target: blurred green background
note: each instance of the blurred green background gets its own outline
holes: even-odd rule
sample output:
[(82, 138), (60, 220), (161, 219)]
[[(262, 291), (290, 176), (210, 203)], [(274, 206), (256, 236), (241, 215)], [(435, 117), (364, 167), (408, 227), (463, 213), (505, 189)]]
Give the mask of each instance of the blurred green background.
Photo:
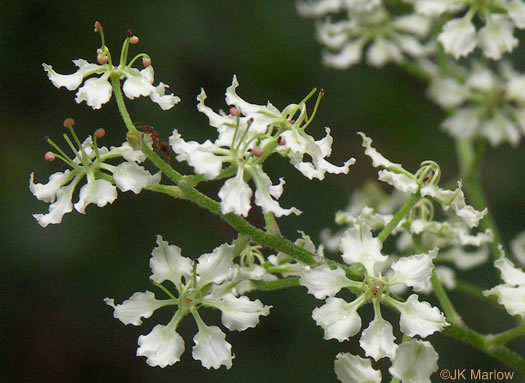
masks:
[[(318, 243), (320, 229), (333, 226), (334, 211), (344, 207), (352, 191), (377, 174), (363, 155), (356, 131), (363, 131), (373, 138), (375, 146), (388, 157), (414, 171), (422, 160), (433, 159), (441, 165), (445, 180), (457, 174), (453, 141), (437, 128), (444, 113), (425, 98), (425, 86), (391, 65), (379, 70), (361, 65), (344, 72), (327, 69), (320, 64), (320, 47), (314, 37), (314, 22), (297, 16), (293, 1), (266, 0), (262, 1), (90, 1), (3, 1), (0, 9), (0, 52), (0, 122), (5, 141), (1, 151), (2, 189), (0, 200), (2, 215), (0, 281), (2, 303), (0, 322), (1, 382), (336, 382), (332, 364), (337, 352), (358, 352), (358, 336), (345, 343), (323, 340), (322, 330), (312, 321), (311, 310), (320, 304), (301, 287), (280, 292), (250, 294), (275, 307), (254, 330), (226, 334), (236, 356), (231, 370), (208, 371), (190, 357), (195, 324), (187, 318), (179, 328), (187, 346), (181, 362), (169, 368), (152, 368), (135, 356), (137, 336), (148, 333), (155, 324), (169, 322), (169, 312), (161, 310), (139, 327), (125, 326), (112, 317), (112, 310), (102, 302), (107, 295), (120, 302), (136, 291), (150, 290), (148, 261), (157, 235), (181, 247), (185, 256), (196, 257), (233, 238), (234, 232), (219, 219), (184, 202), (148, 193), (120, 193), (113, 205), (104, 208), (88, 207), (86, 216), (75, 212), (65, 215), (62, 224), (41, 228), (30, 214), (46, 212), (49, 205), (36, 200), (28, 190), (29, 173), (35, 172), (36, 182), (45, 182), (50, 174), (65, 168), (60, 162), (46, 163), (42, 157), (48, 149), (42, 137), (49, 136), (64, 148), (62, 121), (71, 115), (76, 121), (77, 134), (83, 138), (102, 126), (107, 132), (103, 145), (119, 145), (126, 131), (112, 102), (97, 111), (74, 102), (74, 93), (51, 86), (40, 64), (50, 63), (58, 73), (71, 73), (74, 69), (71, 59), (82, 58), (94, 61), (100, 38), (92, 31), (95, 19), (103, 24), (108, 45), (115, 57), (129, 27), (142, 39), (130, 52), (146, 51), (152, 56), (157, 81), (166, 82), (183, 101), (167, 113), (146, 98), (127, 102), (133, 120), (152, 124), (165, 140), (175, 127), (188, 139), (203, 140), (214, 133), (205, 116), (197, 112), (195, 97), (203, 86), (213, 109), (225, 108), (224, 92), (235, 73), (240, 81), (239, 95), (253, 103), (273, 102), (279, 109), (304, 97), (314, 86), (325, 89), (325, 96), (310, 133), (319, 139), (328, 125), (335, 139), (331, 161), (339, 165), (351, 155), (359, 160), (348, 176), (327, 176), (324, 182), (307, 180), (283, 160), (270, 161), (272, 180), (284, 175), (287, 181), (281, 202), (284, 207), (297, 206), (304, 214), (279, 220), (284, 234), (293, 240), (302, 229)], [(515, 148), (505, 146), (489, 150), (483, 163), (484, 179), (490, 205), (507, 241), (524, 228), (525, 144)], [(440, 354), (439, 368), (477, 368), (505, 370), (509, 369), (472, 349), (438, 334), (430, 338)], [(504, 330), (513, 323), (507, 315), (463, 296), (452, 294), (467, 323), (481, 332)], [(497, 281), (494, 271), (488, 266), (467, 273), (463, 279), (491, 288)], [(525, 70), (525, 43), (512, 55), (518, 69)], [(219, 324), (219, 314), (212, 312), (204, 317), (208, 324)], [(523, 339), (510, 345), (525, 353)], [(370, 319), (370, 312), (364, 310), (364, 327)], [(204, 189), (213, 193), (216, 186)]]

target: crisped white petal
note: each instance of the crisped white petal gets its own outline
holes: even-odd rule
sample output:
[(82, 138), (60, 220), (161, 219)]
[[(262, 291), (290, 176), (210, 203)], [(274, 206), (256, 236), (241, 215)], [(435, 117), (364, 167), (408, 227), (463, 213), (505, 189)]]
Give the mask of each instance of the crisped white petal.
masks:
[(412, 193), (413, 194), (417, 192), (419, 188), (417, 181), (414, 176), (403, 173), (398, 173), (386, 170), (380, 170), (378, 173), (379, 177), (377, 178), (381, 181), (388, 183), (396, 189), (402, 192)]
[(323, 306), (314, 309), (312, 315), (318, 326), (322, 327), (324, 331), (324, 339), (336, 339), (340, 342), (348, 339), (359, 332), (361, 328), (361, 319), (357, 311), (360, 306), (364, 303), (365, 297), (362, 295), (354, 301), (349, 303), (342, 299), (334, 297), (330, 297)]
[(442, 124), (442, 128), (454, 137), (464, 139), (472, 138), (476, 133), (480, 126), (482, 119), (482, 110), (477, 107), (466, 107), (458, 110), (450, 117), (445, 119)]
[(525, 28), (525, 5), (522, 0), (512, 0), (505, 5), (508, 15), (516, 26), (521, 29)]
[(417, 294), (411, 294), (406, 302), (393, 304), (401, 312), (400, 323), (401, 331), (406, 335), (412, 337), (416, 335), (424, 338), (432, 334), (437, 331), (440, 331), (448, 325), (444, 316), (437, 307), (433, 307), (427, 302), (419, 302)]
[(439, 356), (429, 342), (414, 339), (399, 346), (391, 367), (389, 368), (389, 372), (403, 383), (431, 383), (430, 375), (438, 369), (437, 361)]
[(365, 155), (369, 156), (372, 160), (372, 165), (375, 167), (381, 167), (392, 170), (401, 171), (406, 173), (400, 164), (394, 163), (388, 160), (373, 147), (371, 146), (372, 142), (372, 139), (368, 137), (362, 132), (357, 132), (363, 139), (362, 145), (365, 149)]
[(398, 283), (403, 283), (408, 286), (412, 287), (416, 291), (422, 291), (429, 288), (433, 267), (433, 260), (437, 255), (439, 249), (435, 248), (427, 253), (418, 254), (401, 258), (393, 263), (391, 267), (394, 273), (389, 279), (389, 284), (394, 285)]
[(489, 290), (484, 291), (483, 293), (485, 296), (496, 295), (498, 298), (498, 303), (504, 306), (508, 313), (512, 315), (519, 315), (525, 320), (525, 285), (523, 285), (516, 287), (509, 285), (502, 284), (504, 285), (499, 285)]
[(347, 69), (351, 66), (357, 63), (361, 60), (363, 46), (365, 42), (361, 39), (357, 39), (349, 42), (337, 53), (333, 53), (327, 50), (323, 51), (322, 58), (323, 64), (329, 67), (342, 70)]
[(156, 241), (158, 246), (153, 249), (151, 258), (149, 263), (152, 271), (150, 279), (157, 283), (161, 283), (167, 280), (172, 281), (180, 292), (181, 290), (181, 277), (189, 278), (192, 274), (192, 261), (188, 258), (183, 257), (181, 254), (181, 249), (175, 245), (171, 245), (166, 241), (163, 240), (162, 236), (158, 235)]
[(49, 214), (33, 214), (33, 216), (43, 228), (50, 224), (56, 224), (61, 222), (63, 215), (72, 211), (73, 207), (72, 201), (71, 201), (73, 192), (76, 186), (76, 182), (74, 179), (68, 186), (64, 186), (58, 189), (56, 193), (56, 200), (49, 207)]
[(446, 52), (453, 55), (457, 59), (468, 54), (473, 51), (476, 46), (476, 31), (474, 26), (468, 18), (465, 17), (460, 19), (454, 19), (450, 20), (444, 25), (441, 33), (439, 34), (438, 39), (443, 45)]
[(214, 252), (201, 255), (198, 259), (196, 270), (198, 277), (198, 286), (202, 288), (206, 285), (211, 282), (218, 284), (231, 276), (234, 271), (233, 256), (233, 246), (227, 244), (223, 244), (212, 251)]
[(364, 223), (360, 223), (349, 229), (343, 235), (340, 246), (343, 260), (348, 264), (361, 263), (366, 269), (369, 276), (375, 275), (374, 272), (374, 265), (377, 263), (381, 263), (386, 261), (388, 257), (381, 254), (382, 244), (378, 239), (373, 237), (369, 226)]
[(371, 44), (367, 52), (367, 62), (371, 65), (375, 66), (380, 67), (390, 61), (398, 62), (402, 60), (402, 54), (398, 46), (392, 42), (391, 42), (386, 39), (379, 37)]
[(458, 106), (462, 104), (468, 96), (468, 89), (456, 80), (451, 78), (440, 78), (433, 81), (430, 85), (428, 92), (429, 96), (441, 106), (445, 108)]
[(195, 345), (194, 344), (192, 355), (195, 360), (200, 360), (203, 366), (208, 369), (212, 368), (217, 369), (224, 365), (228, 370), (232, 365), (232, 361), (233, 357), (231, 353), (231, 345), (225, 339), (225, 335), (217, 326), (207, 326), (204, 324), (199, 324), (199, 331), (193, 338)]
[(148, 96), (154, 91), (155, 87), (152, 85), (154, 72), (152, 66), (148, 66), (140, 71), (134, 68), (129, 68), (126, 72), (126, 80), (124, 81), (123, 88), (124, 93), (129, 99), (133, 99), (137, 97), (144, 96)]
[(151, 366), (158, 366), (163, 368), (169, 365), (172, 365), (179, 361), (185, 347), (182, 337), (170, 326), (156, 325), (148, 335), (141, 335), (138, 339), (138, 343), (137, 356), (143, 356), (147, 358), (146, 363)]
[(332, 270), (327, 265), (323, 265), (314, 269), (306, 270), (300, 278), (299, 283), (308, 289), (308, 293), (312, 294), (318, 299), (325, 299), (326, 297), (333, 296), (338, 293), (341, 289), (352, 285), (352, 281), (347, 278), (343, 269), (339, 268)]
[(131, 324), (137, 326), (142, 324), (141, 318), (149, 318), (155, 310), (171, 303), (171, 300), (157, 300), (153, 292), (147, 291), (145, 292), (136, 292), (131, 297), (120, 304), (116, 305), (115, 306), (114, 299), (106, 298), (104, 299), (105, 303), (114, 308), (113, 316), (126, 325)]
[(148, 186), (158, 185), (161, 178), (161, 173), (159, 172), (153, 175), (141, 166), (133, 162), (123, 162), (114, 168), (113, 175), (116, 186), (122, 191), (132, 191), (136, 194), (140, 193), (142, 189)]
[(104, 179), (97, 179), (87, 183), (80, 189), (79, 200), (74, 206), (77, 211), (83, 214), (85, 213), (85, 209), (89, 204), (94, 203), (99, 207), (102, 207), (109, 203), (112, 203), (117, 197), (116, 187), (108, 181)]
[(506, 284), (511, 285), (525, 285), (525, 272), (515, 267), (510, 260), (508, 260), (504, 255), (494, 262), (496, 268), (500, 271), (501, 277)]
[(317, 17), (322, 16), (326, 14), (339, 11), (343, 6), (344, 3), (340, 0), (305, 0), (297, 3), (297, 9), (300, 14), (305, 17)]
[(92, 107), (94, 109), (100, 109), (102, 105), (106, 103), (111, 99), (112, 91), (112, 87), (110, 83), (107, 78), (107, 74), (99, 78), (91, 78), (87, 80), (84, 84), (77, 92), (75, 100), (77, 103), (81, 103), (82, 101), (86, 101), (87, 105)]
[(169, 142), (174, 152), (177, 153), (177, 161), (186, 161), (194, 168), (196, 173), (202, 175), (207, 179), (213, 179), (217, 177), (221, 171), (224, 158), (225, 157), (217, 155), (213, 152), (218, 151), (218, 147), (207, 139), (203, 144), (193, 141), (186, 142), (178, 132), (175, 129), (169, 139)]
[(363, 331), (360, 341), (360, 346), (365, 352), (366, 356), (369, 356), (373, 358), (377, 361), (383, 357), (387, 357), (393, 359), (395, 355), (397, 346), (394, 342), (393, 328), (391, 324), (380, 317), (376, 317), (370, 324), (368, 328)]
[(264, 214), (265, 213), (272, 212), (278, 217), (294, 214), (298, 215), (302, 212), (294, 207), (287, 209), (282, 208), (277, 201), (273, 197), (271, 194), (272, 186), (271, 180), (267, 174), (263, 172), (261, 168), (258, 166), (250, 171), (256, 186), (255, 199), (255, 203), (262, 208)]
[(110, 147), (110, 152), (108, 152), (112, 154), (117, 153), (123, 157), (126, 161), (130, 161), (140, 163), (146, 160), (145, 154), (140, 150), (134, 149), (126, 140), (121, 146), (117, 147)]
[(483, 51), (484, 55), (494, 60), (499, 60), (503, 54), (503, 53), (512, 51), (518, 44), (518, 39), (513, 36), (513, 26), (506, 16), (502, 15), (491, 15), (486, 24), (478, 33), (479, 45)]
[(181, 101), (179, 97), (172, 94), (165, 94), (165, 89), (169, 87), (169, 86), (161, 82), (160, 81), (159, 85), (154, 88), (150, 95), (150, 99), (154, 102), (158, 104), (163, 110), (170, 110), (173, 106)]
[(362, 358), (358, 356), (355, 356), (349, 353), (340, 353), (336, 356), (335, 367), (336, 375), (340, 382), (345, 383), (381, 383), (381, 372), (373, 369), (371, 364), (371, 360)]
[[(210, 301), (210, 305), (222, 311), (222, 322), (225, 327), (232, 331), (243, 331), (249, 328), (255, 327), (259, 322), (259, 317), (269, 315), (270, 309), (273, 306), (264, 306), (260, 300), (251, 301), (247, 296), (235, 297), (233, 294), (229, 293), (222, 297), (222, 299), (218, 301)], [(208, 301), (205, 299), (204, 304)]]
[(59, 88), (63, 86), (70, 90), (74, 90), (78, 88), (82, 82), (84, 78), (89, 72), (94, 73), (99, 73), (105, 70), (104, 69), (103, 66), (98, 65), (89, 63), (85, 60), (81, 59), (73, 60), (73, 62), (78, 68), (77, 72), (70, 75), (63, 75), (56, 73), (50, 65), (46, 64), (42, 64), (42, 65), (47, 73), (48, 77), (55, 87)]
[(223, 214), (232, 213), (246, 217), (251, 207), (250, 202), (252, 195), (252, 191), (248, 184), (244, 181), (242, 169), (239, 169), (235, 177), (228, 179), (220, 189), (218, 195), (221, 200), (221, 210)]
[(29, 186), (30, 190), (33, 194), (38, 200), (50, 203), (55, 201), (58, 190), (72, 178), (75, 174), (75, 172), (71, 172), (68, 168), (64, 173), (60, 172), (55, 173), (50, 176), (48, 182), (45, 184), (39, 184), (41, 183), (34, 184), (34, 173), (31, 173), (30, 177)]
[(510, 142), (512, 145), (517, 146), (521, 140), (521, 135), (517, 125), (503, 113), (496, 112), (492, 117), (484, 122), (481, 128), (481, 132), (485, 135), (493, 146), (497, 146), (503, 142)]
[(426, 15), (433, 16), (437, 16), (448, 10), (450, 2), (442, 0), (415, 0), (415, 8), (417, 12)]

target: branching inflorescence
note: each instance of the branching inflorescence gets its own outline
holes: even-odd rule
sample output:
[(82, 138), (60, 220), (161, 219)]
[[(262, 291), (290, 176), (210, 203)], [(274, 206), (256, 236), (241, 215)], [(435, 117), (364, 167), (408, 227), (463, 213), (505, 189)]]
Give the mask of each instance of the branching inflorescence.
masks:
[[(348, 174), (353, 158), (337, 166), (328, 161), (333, 141), (329, 127), (324, 138), (316, 139), (307, 132), (324, 93), (314, 89), (302, 100), (280, 110), (270, 103), (259, 105), (249, 103), (236, 94), (239, 83), (235, 75), (225, 94), (227, 112), (216, 112), (205, 104), (206, 94), (203, 89), (197, 97), (197, 110), (205, 114), (218, 135), (201, 143), (185, 139), (177, 129), (162, 143), (154, 129), (136, 129), (124, 103), (123, 93), (130, 99), (147, 95), (164, 110), (172, 108), (180, 99), (165, 92), (167, 84), (154, 85), (150, 55), (140, 53), (128, 62), (128, 49), (140, 41), (130, 30), (122, 47), (119, 66), (114, 65), (99, 22), (94, 25), (102, 40), (95, 65), (81, 59), (73, 61), (79, 70), (71, 75), (58, 75), (50, 65), (42, 64), (54, 86), (77, 91), (76, 100), (98, 110), (114, 96), (128, 132), (124, 144), (108, 149), (97, 144), (105, 135), (101, 128), (81, 143), (75, 132), (72, 118), (63, 123), (72, 136), (64, 135), (72, 156), (48, 139), (54, 150), (45, 154), (46, 161), (61, 160), (71, 169), (51, 175), (47, 184), (35, 183), (31, 173), (30, 190), (39, 200), (49, 203), (49, 213), (33, 215), (43, 227), (61, 222), (64, 215), (74, 209), (83, 214), (90, 203), (102, 207), (117, 199), (117, 189), (137, 193), (148, 190), (187, 200), (219, 216), (239, 233), (236, 238), (193, 260), (159, 236), (150, 261), (151, 279), (162, 298), (150, 291), (135, 293), (119, 305), (109, 298), (104, 301), (114, 309), (114, 317), (126, 324), (138, 325), (160, 308), (172, 309), (172, 320), (139, 337), (137, 355), (146, 357), (148, 365), (164, 367), (178, 363), (186, 345), (176, 329), (186, 316), (193, 317), (197, 325), (192, 356), (206, 368), (231, 367), (234, 355), (222, 329), (205, 324), (199, 312), (204, 309), (220, 310), (222, 325), (233, 332), (255, 327), (272, 308), (245, 295), (251, 291), (303, 286), (322, 303), (311, 315), (324, 332), (324, 338), (343, 342), (359, 334), (362, 354), (376, 361), (387, 357), (391, 362), (389, 372), (396, 382), (430, 382), (430, 375), (438, 369), (438, 355), (428, 338), (438, 331), (474, 346), (524, 373), (525, 360), (505, 347), (506, 342), (525, 334), (524, 324), (499, 335), (481, 335), (466, 327), (446, 291), (461, 288), (460, 271), (488, 262), (490, 250), (504, 283), (488, 290), (462, 288), (483, 300), (495, 296), (508, 313), (525, 319), (525, 275), (498, 247), (499, 234), (485, 206), (482, 193), (469, 197), (469, 190), (478, 190), (474, 171), (481, 151), (473, 149), (486, 141), (495, 146), (506, 142), (516, 145), (525, 131), (524, 80), (509, 64), (502, 64), (497, 75), (489, 64), (473, 63), (471, 72), (449, 58), (469, 55), (478, 45), (486, 57), (496, 60), (518, 44), (512, 29), (525, 27), (525, 7), (520, 1), (454, 1), (420, 0), (393, 2), (350, 0), (316, 0), (298, 3), (299, 13), (319, 19), (318, 38), (327, 48), (322, 57), (327, 65), (342, 69), (359, 62), (363, 53), (371, 65), (380, 66), (392, 61), (430, 83), (428, 95), (451, 114), (442, 125), (459, 142), (460, 160), (471, 159), (462, 165), (464, 181), (456, 180), (452, 189), (440, 186), (441, 171), (437, 163), (425, 160), (414, 173), (387, 159), (372, 146), (372, 140), (361, 132), (364, 151), (378, 170), (378, 180), (394, 188), (390, 194), (373, 182), (354, 193), (346, 210), (336, 213), (336, 222), (344, 226), (339, 232), (321, 232), (323, 245), (318, 245), (304, 232), (294, 243), (282, 237), (276, 218), (301, 213), (297, 207), (282, 207), (279, 202), (285, 180), (280, 174), (276, 185), (264, 169), (265, 161), (274, 153), (284, 158), (306, 178), (323, 180), (326, 174)], [(335, 373), (342, 382), (381, 382), (382, 372), (373, 368), (371, 359), (342, 352), (335, 357)], [(524, 262), (524, 235), (518, 236), (510, 245), (517, 262)], [(204, 194), (197, 189), (200, 183), (212, 181), (220, 183), (217, 199)], [(255, 204), (265, 218), (264, 231), (247, 222)], [(359, 310), (370, 303), (375, 316), (364, 330)], [(387, 309), (399, 315), (399, 326), (384, 319), (381, 311)], [(195, 174), (183, 175), (171, 159), (189, 164)], [(384, 254), (383, 243), (394, 235), (398, 239), (390, 255)], [(147, 160), (160, 171), (154, 175), (139, 164)], [(342, 262), (325, 257), (324, 250), (339, 252)], [(432, 307), (424, 295), (435, 294), (441, 307)], [(72, 203), (75, 191), (84, 178), (76, 204)], [(141, 71), (132, 66), (140, 57), (144, 66)], [(343, 289), (353, 297), (350, 301), (338, 295)], [(483, 24), (477, 31), (472, 22), (476, 17)], [(394, 326), (403, 334), (396, 338)], [(315, 105), (309, 114), (307, 103)]]

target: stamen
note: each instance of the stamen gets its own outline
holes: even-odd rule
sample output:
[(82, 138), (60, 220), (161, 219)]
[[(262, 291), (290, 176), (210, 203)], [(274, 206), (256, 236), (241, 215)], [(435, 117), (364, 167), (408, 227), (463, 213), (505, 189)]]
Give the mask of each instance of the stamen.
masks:
[(44, 158), (45, 160), (49, 162), (53, 162), (56, 158), (55, 154), (53, 152), (49, 151), (45, 153)]
[(63, 124), (65, 128), (72, 128), (75, 124), (75, 122), (73, 118), (67, 118), (65, 119)]

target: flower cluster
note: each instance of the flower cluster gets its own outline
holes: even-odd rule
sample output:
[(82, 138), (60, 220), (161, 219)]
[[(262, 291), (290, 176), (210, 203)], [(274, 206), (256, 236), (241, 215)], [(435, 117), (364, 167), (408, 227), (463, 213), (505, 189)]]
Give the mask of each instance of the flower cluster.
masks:
[[(451, 15), (463, 14), (463, 17), (451, 18), (444, 24), (438, 39), (443, 46), (446, 52), (457, 58), (468, 55), (478, 46), (482, 49), (484, 56), (495, 60), (500, 59), (503, 53), (512, 51), (518, 44), (518, 39), (513, 36), (514, 27), (521, 29), (525, 28), (525, 4), (519, 0), (475, 1), (466, 0), (413, 0), (415, 9), (418, 13), (432, 17), (437, 17), (444, 14)], [(473, 20), (477, 14), (484, 25), (478, 32), (474, 25)]]
[[(97, 59), (100, 64), (89, 63), (83, 59), (72, 60), (74, 64), (78, 69), (75, 73), (68, 75), (57, 74), (49, 64), (42, 64), (50, 80), (56, 88), (64, 87), (70, 91), (75, 90), (83, 83), (85, 78), (95, 74), (101, 76), (89, 78), (77, 92), (75, 99), (77, 103), (85, 102), (94, 109), (100, 109), (102, 105), (109, 101), (113, 92), (112, 82), (117, 78), (117, 85), (124, 77), (123, 89), (124, 93), (130, 100), (142, 96), (148, 96), (164, 110), (170, 109), (181, 99), (171, 94), (165, 94), (165, 90), (168, 86), (161, 82), (158, 86), (153, 86), (154, 72), (149, 56), (145, 54), (139, 54), (127, 63), (128, 45), (138, 43), (138, 37), (129, 32), (123, 46), (118, 67), (113, 65), (109, 49), (104, 44), (103, 29), (97, 21), (95, 31), (100, 33), (102, 38), (102, 47), (97, 50)], [(144, 69), (140, 70), (132, 67), (133, 63), (142, 56), (143, 58)]]
[[(324, 179), (326, 172), (335, 174), (348, 173), (350, 166), (356, 161), (352, 158), (346, 161), (343, 166), (337, 167), (324, 159), (331, 154), (332, 137), (327, 127), (325, 137), (317, 141), (304, 131), (314, 116), (308, 117), (305, 103), (312, 94), (298, 104), (291, 104), (281, 112), (270, 103), (264, 106), (247, 103), (237, 95), (236, 90), (239, 84), (234, 75), (232, 84), (226, 91), (226, 103), (231, 106), (229, 114), (217, 113), (205, 105), (206, 94), (203, 89), (198, 97), (198, 109), (208, 117), (211, 126), (217, 129), (218, 136), (214, 143), (207, 139), (203, 144), (193, 141), (185, 141), (176, 129), (170, 138), (170, 143), (178, 161), (187, 161), (194, 169), (196, 173), (209, 180), (226, 178), (235, 175), (226, 180), (220, 190), (221, 208), (224, 214), (232, 212), (246, 217), (251, 207), (252, 191), (247, 181), (252, 180), (256, 187), (255, 202), (266, 213), (270, 212), (278, 216), (301, 213), (295, 208), (284, 209), (277, 202), (283, 191), (284, 180), (282, 177), (279, 184), (273, 186), (271, 179), (263, 170), (263, 161), (274, 152), (289, 158), (292, 165), (308, 178)], [(224, 164), (230, 164), (229, 168), (223, 170)], [(312, 162), (306, 160), (307, 155)]]
[[(406, 57), (420, 57), (426, 55), (430, 48), (425, 46), (420, 40), (424, 39), (428, 34), (431, 23), (428, 17), (417, 14), (411, 14), (395, 15), (390, 13), (380, 1), (346, 1), (318, 0), (298, 3), (298, 10), (303, 16), (312, 17), (325, 17), (325, 20), (317, 24), (317, 32), (319, 40), (328, 49), (323, 52), (323, 62), (328, 66), (340, 69), (345, 69), (361, 60), (363, 50), (368, 46), (366, 57), (368, 63), (375, 66), (381, 66), (390, 61), (399, 62), (403, 61)], [(345, 18), (337, 21), (330, 19), (327, 15), (345, 12)]]
[[(176, 306), (176, 310), (170, 322), (166, 325), (156, 325), (150, 333), (139, 337), (137, 355), (146, 357), (148, 365), (164, 367), (175, 364), (179, 360), (185, 348), (184, 341), (177, 331), (179, 324), (186, 315), (191, 314), (197, 323), (198, 333), (194, 336), (193, 359), (201, 361), (203, 367), (217, 369), (223, 366), (230, 369), (234, 356), (231, 351), (231, 346), (225, 339), (225, 334), (218, 326), (206, 326), (198, 311), (206, 307), (222, 311), (222, 324), (231, 331), (243, 331), (258, 325), (260, 316), (267, 316), (271, 307), (263, 305), (259, 300), (252, 301), (246, 296), (239, 296), (233, 287), (239, 282), (239, 265), (233, 264), (234, 256), (233, 246), (225, 244), (218, 247), (211, 253), (202, 255), (194, 261), (181, 255), (181, 249), (168, 243), (158, 236), (157, 247), (153, 250), (150, 265), (152, 272), (150, 278), (154, 284), (166, 293), (168, 299), (157, 299), (154, 293), (149, 291), (135, 293), (121, 304), (115, 305), (114, 300), (106, 297), (105, 302), (114, 308), (114, 317), (125, 324), (142, 325), (142, 318), (149, 318), (155, 310), (167, 306)], [(171, 287), (164, 286), (167, 281)], [(174, 286), (176, 294), (171, 293)]]
[[(72, 159), (52, 141), (48, 139), (49, 143), (56, 149), (57, 153), (48, 152), (45, 157), (49, 160), (59, 158), (71, 168), (64, 171), (52, 174), (46, 184), (34, 183), (34, 173), (30, 174), (29, 187), (36, 198), (50, 204), (48, 214), (33, 214), (41, 226), (45, 227), (49, 224), (56, 224), (61, 222), (64, 215), (72, 211), (73, 207), (83, 215), (87, 206), (93, 203), (100, 207), (113, 202), (117, 197), (117, 188), (123, 191), (132, 191), (137, 195), (144, 187), (158, 185), (161, 178), (160, 171), (154, 175), (138, 164), (146, 159), (142, 152), (134, 149), (126, 142), (118, 147), (97, 147), (97, 138), (104, 130), (99, 130), (92, 136), (86, 138), (83, 143), (79, 141), (73, 129), (73, 119), (67, 119), (64, 124), (69, 128), (77, 147), (74, 146), (68, 136), (64, 136), (74, 154)], [(72, 200), (75, 190), (84, 176), (88, 182), (80, 188), (78, 201), (73, 205)], [(124, 161), (115, 166), (106, 161), (121, 157)]]
[(520, 142), (521, 136), (525, 134), (525, 75), (517, 72), (507, 64), (501, 65), (499, 75), (484, 65), (476, 64), (469, 73), (460, 78), (436, 76), (431, 83), (428, 92), (431, 98), (441, 106), (452, 111), (451, 115), (442, 122), (443, 129), (456, 138), (465, 139), (484, 137), (495, 146), (507, 141), (515, 146)]

